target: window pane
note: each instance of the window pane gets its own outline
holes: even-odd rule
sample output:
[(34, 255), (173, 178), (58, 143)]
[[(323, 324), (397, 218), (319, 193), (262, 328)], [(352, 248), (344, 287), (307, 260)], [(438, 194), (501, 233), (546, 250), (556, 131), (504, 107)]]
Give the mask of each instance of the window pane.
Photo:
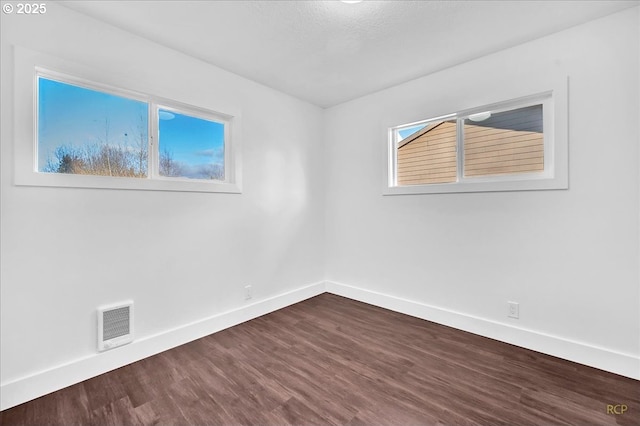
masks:
[(208, 120), (174, 112), (169, 110), (159, 109), (159, 172), (161, 176), (214, 180), (224, 180), (225, 176), (224, 161), (225, 156), (224, 123)]
[(464, 176), (483, 176), (540, 172), (544, 169), (543, 105), (537, 105), (498, 113), (483, 113), (472, 115), (464, 121)]
[(422, 129), (428, 125), (426, 124), (418, 124), (420, 125), (409, 126), (411, 127), (402, 128), (398, 129), (399, 140), (401, 140), (413, 135), (414, 134)]
[(400, 140), (403, 130), (398, 130), (397, 161), (397, 185), (408, 185), (457, 182), (456, 131), (456, 120), (432, 122), (424, 125), (416, 131)]
[(148, 147), (148, 107), (146, 103), (45, 78), (38, 77), (38, 172), (133, 177), (147, 177)]

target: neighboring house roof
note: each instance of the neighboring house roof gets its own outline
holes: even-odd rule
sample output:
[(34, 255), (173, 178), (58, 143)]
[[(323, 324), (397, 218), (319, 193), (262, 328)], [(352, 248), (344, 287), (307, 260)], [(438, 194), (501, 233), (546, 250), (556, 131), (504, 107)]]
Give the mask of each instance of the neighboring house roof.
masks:
[(402, 140), (398, 142), (397, 148), (400, 148), (408, 144), (417, 139), (421, 136), (436, 128), (441, 125), (445, 123), (444, 121), (442, 122), (438, 122), (429, 124), (420, 130), (408, 136)]

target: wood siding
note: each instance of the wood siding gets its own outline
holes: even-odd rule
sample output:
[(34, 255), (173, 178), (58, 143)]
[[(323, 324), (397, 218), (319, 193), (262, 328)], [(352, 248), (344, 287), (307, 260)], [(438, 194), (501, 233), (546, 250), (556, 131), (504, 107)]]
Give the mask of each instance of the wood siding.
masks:
[(456, 146), (456, 121), (445, 121), (408, 143), (399, 148), (397, 154), (397, 185), (408, 185), (455, 182), (457, 173)]
[(494, 175), (539, 172), (544, 170), (544, 139), (542, 131), (542, 108), (538, 106), (520, 109), (499, 114), (487, 124), (466, 121), (464, 127), (464, 176), (489, 176)]

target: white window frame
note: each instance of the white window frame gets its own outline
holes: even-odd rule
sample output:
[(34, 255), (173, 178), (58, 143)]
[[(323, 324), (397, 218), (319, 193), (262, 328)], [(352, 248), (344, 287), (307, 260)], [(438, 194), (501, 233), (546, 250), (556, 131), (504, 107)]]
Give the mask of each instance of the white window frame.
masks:
[[(14, 184), (18, 186), (29, 186), (139, 190), (226, 193), (242, 193), (241, 173), (240, 138), (241, 120), (239, 111), (226, 107), (226, 111), (232, 110), (232, 113), (223, 113), (207, 108), (203, 108), (125, 88), (131, 86), (125, 83), (106, 81), (109, 77), (98, 71), (74, 65), (39, 53), (16, 47), (15, 54), (15, 138)], [(40, 76), (58, 81), (131, 99), (148, 103), (149, 107), (148, 127), (149, 157), (146, 178), (120, 177), (38, 172), (38, 130), (37, 126), (38, 100), (38, 80)], [(196, 117), (225, 123), (225, 180), (209, 180), (159, 176), (157, 169), (157, 123), (157, 107)]]
[[(383, 195), (425, 194), (445, 193), (540, 190), (568, 189), (568, 148), (567, 125), (567, 98), (566, 87), (558, 89), (551, 90), (509, 100), (466, 109), (424, 120), (393, 126), (387, 128), (385, 183), (383, 189)], [(497, 113), (539, 104), (543, 104), (544, 166), (544, 171), (538, 172), (472, 177), (464, 177), (464, 140), (463, 121), (471, 115), (487, 111)], [(397, 130), (431, 122), (457, 120), (457, 181), (449, 183), (397, 185)]]

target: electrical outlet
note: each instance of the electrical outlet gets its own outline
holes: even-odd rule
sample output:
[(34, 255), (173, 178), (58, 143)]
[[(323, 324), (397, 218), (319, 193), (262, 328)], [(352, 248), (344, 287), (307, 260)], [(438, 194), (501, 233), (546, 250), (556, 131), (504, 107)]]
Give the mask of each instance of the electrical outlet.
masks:
[(519, 317), (519, 303), (515, 302), (508, 302), (508, 317), (518, 319)]
[(244, 287), (245, 291), (245, 300), (249, 300), (252, 299), (252, 287), (251, 285), (247, 285)]

